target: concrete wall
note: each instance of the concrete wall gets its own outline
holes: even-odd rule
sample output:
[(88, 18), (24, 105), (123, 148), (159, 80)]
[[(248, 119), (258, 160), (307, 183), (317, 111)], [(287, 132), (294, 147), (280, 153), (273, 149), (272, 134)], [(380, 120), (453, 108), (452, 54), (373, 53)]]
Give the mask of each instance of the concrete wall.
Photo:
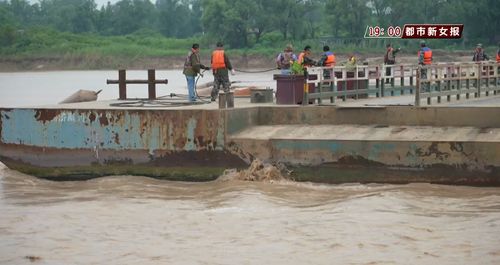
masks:
[(422, 107), (420, 108), (405, 106), (369, 107), (346, 107), (316, 106), (300, 107), (293, 106), (289, 107), (261, 107), (259, 111), (259, 116), (258, 125), (264, 125), (287, 124), (310, 124), (314, 125), (323, 124), (358, 124), (362, 125), (377, 124), (383, 125), (448, 126), (495, 127), (500, 127), (500, 108), (490, 107)]

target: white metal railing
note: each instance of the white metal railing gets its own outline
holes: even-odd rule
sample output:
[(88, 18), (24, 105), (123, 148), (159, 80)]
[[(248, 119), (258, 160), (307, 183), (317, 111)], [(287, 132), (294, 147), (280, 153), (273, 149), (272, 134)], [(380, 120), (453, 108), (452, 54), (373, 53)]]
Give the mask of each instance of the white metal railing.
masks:
[(491, 91), (495, 96), (500, 89), (499, 80), (499, 64), (495, 62), (481, 62), (479, 63), (443, 63), (430, 65), (420, 66), (417, 84), (419, 98), (415, 100), (415, 105), (420, 105), (420, 98), (426, 98), (428, 106), (430, 105), (433, 98), (436, 98), (437, 103), (441, 103), (441, 98), (446, 96), (447, 101), (451, 101), (451, 96), (455, 96), (458, 101), (461, 97), (461, 95), (465, 95), (468, 100), (471, 94), (475, 97), (479, 97), (483, 94), (488, 97)]
[(318, 76), (314, 79), (310, 77), (307, 81), (309, 86), (315, 85), (314, 93), (306, 93), (307, 99), (316, 100), (320, 103), (322, 99), (329, 99), (333, 103), (336, 98), (357, 98), (370, 96), (383, 97), (389, 94), (393, 97), (396, 93), (402, 96), (407, 90), (411, 94), (419, 88), (419, 92), (415, 94), (415, 104), (420, 106), (420, 98), (427, 98), (428, 105), (434, 97), (441, 103), (441, 96), (447, 96), (448, 102), (453, 94), (460, 100), (460, 95), (465, 94), (467, 99), (471, 93), (478, 98), (483, 92), (487, 97), (491, 91), (495, 95), (499, 90), (499, 72), (500, 64), (493, 62), (472, 63), (438, 63), (427, 66), (422, 66), (415, 64), (373, 65), (340, 66), (328, 67), (308, 67), (308, 76)]

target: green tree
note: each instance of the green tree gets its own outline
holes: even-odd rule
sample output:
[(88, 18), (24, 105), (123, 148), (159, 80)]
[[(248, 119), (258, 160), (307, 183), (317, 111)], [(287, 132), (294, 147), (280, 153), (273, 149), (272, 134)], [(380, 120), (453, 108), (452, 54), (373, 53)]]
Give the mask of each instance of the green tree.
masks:
[(159, 16), (158, 21), (159, 22), (158, 26), (159, 32), (168, 37), (173, 37), (184, 38), (192, 36), (196, 33), (201, 32), (200, 21), (201, 14), (200, 1), (178, 0), (157, 0), (156, 7)]
[(112, 6), (109, 1), (106, 6), (102, 6), (100, 10), (97, 14), (96, 21), (96, 29), (100, 34), (105, 35), (112, 35), (115, 31), (113, 27), (113, 10)]
[(33, 25), (39, 15), (38, 14), (38, 5), (33, 5), (32, 7), (28, 1), (24, 0), (11, 0), (9, 8), (12, 14), (16, 19), (19, 25), (27, 26), (28, 25)]
[(360, 0), (327, 0), (325, 8), (326, 15), (333, 32), (336, 37), (361, 37), (364, 35), (367, 19), (370, 15), (370, 10), (366, 1)]
[(113, 29), (113, 34), (118, 35), (123, 35), (130, 34), (143, 28), (153, 28), (156, 23), (156, 10), (153, 4), (148, 0), (122, 0), (113, 5), (111, 15), (112, 17), (111, 26)]
[(40, 0), (40, 14), (42, 17), (40, 20), (42, 24), (51, 26), (60, 31), (67, 31), (77, 33), (90, 32), (95, 30), (96, 19), (97, 17), (96, 3), (92, 0)]
[(237, 48), (248, 47), (248, 35), (252, 18), (255, 14), (257, 8), (255, 2), (242, 0), (207, 0), (203, 2), (203, 9), (202, 22), (206, 29), (213, 37), (222, 36), (221, 38), (233, 48)]

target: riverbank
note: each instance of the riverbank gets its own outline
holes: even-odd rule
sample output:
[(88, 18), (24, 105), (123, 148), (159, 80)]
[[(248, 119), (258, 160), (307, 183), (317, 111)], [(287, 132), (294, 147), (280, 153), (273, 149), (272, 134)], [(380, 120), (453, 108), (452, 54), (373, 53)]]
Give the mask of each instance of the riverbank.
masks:
[[(115, 70), (120, 68), (133, 70), (152, 69), (182, 69), (185, 57), (181, 55), (161, 56), (103, 56), (95, 54), (63, 54), (61, 55), (33, 56), (28, 57), (22, 56), (5, 56), (0, 59), (0, 72), (35, 71), (78, 70)], [(250, 54), (239, 51), (233, 51), (229, 50), (228, 53), (234, 67), (238, 69), (269, 69), (275, 67), (274, 59), (274, 55), (260, 54)], [(383, 49), (380, 54), (369, 52), (337, 53), (337, 63), (340, 64), (347, 61), (349, 56), (354, 55), (359, 58), (359, 63), (379, 64), (383, 63)], [(434, 50), (434, 62), (441, 62), (459, 61), (463, 62), (470, 61), (472, 54), (468, 51), (456, 51)], [(401, 63), (415, 63), (416, 57), (412, 52), (402, 51), (397, 59)], [(202, 53), (202, 63), (209, 65), (210, 59), (209, 53)], [(319, 59), (321, 55), (320, 52), (315, 52), (312, 58)], [(280, 52), (276, 50), (276, 55)]]

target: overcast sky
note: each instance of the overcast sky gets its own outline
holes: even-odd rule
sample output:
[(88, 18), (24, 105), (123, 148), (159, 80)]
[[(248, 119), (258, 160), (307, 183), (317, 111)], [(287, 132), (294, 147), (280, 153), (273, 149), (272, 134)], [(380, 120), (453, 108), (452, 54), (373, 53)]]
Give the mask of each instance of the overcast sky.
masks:
[[(102, 6), (103, 5), (107, 4), (108, 1), (112, 4), (116, 3), (117, 2), (121, 0), (95, 0), (94, 0), (98, 7)], [(28, 0), (32, 3), (35, 3), (39, 1), (37, 0)], [(156, 1), (152, 1), (153, 3)]]

